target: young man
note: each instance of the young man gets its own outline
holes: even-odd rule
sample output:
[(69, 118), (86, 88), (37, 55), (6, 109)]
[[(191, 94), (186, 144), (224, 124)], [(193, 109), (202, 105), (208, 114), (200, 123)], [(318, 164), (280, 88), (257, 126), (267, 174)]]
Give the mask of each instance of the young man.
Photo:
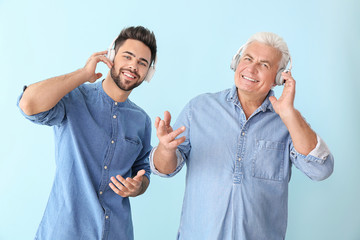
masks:
[[(284, 72), (290, 58), (287, 46), (283, 39), (272, 33), (259, 33), (252, 36), (234, 57), (231, 66), (235, 71), (235, 84), (232, 88), (213, 94), (203, 94), (190, 101), (179, 116), (173, 130), (170, 126), (171, 115), (165, 111), (164, 120), (157, 118), (155, 124), (160, 144), (151, 152), (150, 166), (156, 174), (166, 177), (175, 175), (187, 163), (186, 187), (180, 225), (177, 239), (195, 240), (200, 239), (277, 240), (285, 238), (287, 222), (288, 183), (290, 179), (292, 163), (313, 180), (323, 180), (333, 172), (333, 157), (325, 144), (310, 127), (293, 105), (295, 94), (295, 81), (289, 72)], [(285, 79), (285, 85), (281, 96), (277, 101), (271, 88)]]
[[(153, 73), (157, 47), (154, 34), (143, 26), (124, 28), (115, 42), (115, 47), (105, 56), (108, 51), (99, 52), (92, 55), (83, 68), (65, 75), (48, 79), (28, 86), (19, 98), (18, 104), (24, 116), (35, 123), (53, 126), (56, 140), (56, 175), (47, 206), (42, 220), (36, 235), (36, 239), (133, 239), (133, 230), (129, 200), (128, 197), (135, 197), (145, 192), (149, 182), (150, 171), (148, 157), (150, 150), (151, 122), (149, 117), (143, 110), (128, 99), (129, 93)], [(103, 62), (111, 69), (103, 81), (94, 82), (103, 75), (95, 72), (96, 67), (99, 62)], [(113, 61), (106, 56), (115, 55)], [(92, 84), (83, 84), (87, 82)]]

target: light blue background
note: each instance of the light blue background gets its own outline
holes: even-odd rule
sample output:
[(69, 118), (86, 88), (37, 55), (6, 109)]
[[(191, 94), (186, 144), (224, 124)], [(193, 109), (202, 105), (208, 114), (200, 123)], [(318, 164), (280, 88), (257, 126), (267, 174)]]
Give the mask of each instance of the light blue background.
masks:
[[(0, 133), (0, 239), (33, 239), (47, 202), (55, 171), (53, 133), (51, 128), (32, 124), (21, 116), (16, 106), (16, 100), (24, 85), (73, 71), (82, 67), (93, 52), (105, 50), (122, 28), (134, 25), (144, 25), (155, 32), (158, 44), (158, 59), (157, 70), (151, 84), (145, 83), (131, 94), (130, 98), (147, 111), (153, 122), (156, 116), (162, 116), (164, 110), (169, 110), (175, 119), (187, 101), (201, 93), (220, 91), (233, 85), (233, 72), (228, 68), (233, 55), (249, 36), (258, 31), (271, 31), (279, 34), (287, 41), (293, 60), (293, 75), (297, 82), (296, 106), (316, 131), (327, 142), (335, 157), (335, 171), (330, 178), (322, 182), (314, 182), (294, 168), (290, 185), (289, 212), (287, 240), (340, 240), (360, 240), (360, 197), (359, 120), (360, 112), (358, 102), (360, 82), (358, 78), (360, 49), (360, 5), (358, 0), (280, 1), (261, 0), (257, 1), (189, 1), (63, 1), (43, 0), (23, 1), (0, 0), (0, 99), (1, 116)], [(152, 175), (151, 185), (145, 195), (131, 200), (136, 239), (175, 239), (178, 226), (183, 196), (185, 171), (170, 180)], [(100, 65), (98, 70), (107, 74), (106, 65)], [(158, 142), (153, 128), (153, 146)], [(277, 97), (281, 92), (281, 87), (277, 87)]]

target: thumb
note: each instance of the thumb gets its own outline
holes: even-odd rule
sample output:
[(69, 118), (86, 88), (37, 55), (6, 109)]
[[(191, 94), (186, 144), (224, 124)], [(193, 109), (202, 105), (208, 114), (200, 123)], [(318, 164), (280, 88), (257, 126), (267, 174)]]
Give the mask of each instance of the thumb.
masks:
[(145, 170), (141, 169), (143, 170), (139, 170), (137, 173), (137, 175), (132, 179), (136, 180), (141, 181), (144, 174), (145, 174)]
[(270, 95), (269, 100), (273, 106), (277, 101), (277, 98), (275, 96), (271, 96)]

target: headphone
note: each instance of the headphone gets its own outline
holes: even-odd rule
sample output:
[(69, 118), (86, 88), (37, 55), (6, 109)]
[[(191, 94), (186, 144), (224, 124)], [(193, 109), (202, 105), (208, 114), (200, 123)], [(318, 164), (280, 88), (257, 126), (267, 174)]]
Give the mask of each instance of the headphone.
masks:
[[(287, 72), (291, 71), (292, 67), (292, 62), (290, 54), (289, 55), (289, 59), (287, 63), (284, 68), (279, 69), (275, 78), (275, 81), (276, 85), (282, 85), (284, 84), (284, 80), (282, 76), (282, 72)], [(241, 53), (244, 48), (247, 45), (245, 44), (241, 46), (237, 52), (233, 57), (231, 62), (230, 67), (233, 71), (236, 71), (236, 69), (239, 63), (241, 57)], [(290, 65), (288, 69), (286, 69), (286, 67), (290, 62)]]
[[(107, 51), (106, 57), (110, 59), (109, 60), (113, 62), (116, 54), (115, 51), (115, 43), (118, 37), (116, 37), (112, 42)], [(156, 56), (152, 65), (149, 67), (148, 72), (144, 79), (144, 81), (148, 82), (149, 83), (155, 72), (155, 67), (157, 60), (157, 56)]]

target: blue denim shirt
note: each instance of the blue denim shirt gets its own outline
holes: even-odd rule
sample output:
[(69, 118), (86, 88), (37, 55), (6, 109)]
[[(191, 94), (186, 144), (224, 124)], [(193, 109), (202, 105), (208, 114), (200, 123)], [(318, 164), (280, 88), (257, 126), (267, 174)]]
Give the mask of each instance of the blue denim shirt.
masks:
[(190, 101), (179, 116), (173, 128), (185, 126), (186, 130), (182, 136), (186, 136), (185, 142), (178, 147), (180, 158), (186, 160), (178, 166), (174, 173), (167, 175), (161, 174), (154, 168), (152, 154), (149, 162), (154, 173), (165, 177), (170, 177), (176, 174), (186, 162), (187, 167), (186, 186), (178, 235), (178, 239), (193, 240), (204, 239), (208, 240), (217, 239), (256, 240), (275, 240), (284, 239), (287, 225), (288, 199), (288, 185), (291, 174), (291, 166), (294, 165), (312, 179), (319, 180), (327, 178), (333, 172), (333, 157), (328, 150), (323, 151), (318, 149), (327, 149), (321, 140), (323, 146), (317, 146), (317, 151), (313, 151), (307, 156), (301, 155), (295, 150), (288, 130), (278, 115), (274, 111), (268, 97), (274, 94), (271, 91), (261, 106), (247, 120), (238, 99), (236, 86), (232, 88), (215, 94), (203, 94)]
[(110, 177), (119, 174), (125, 178), (133, 176), (141, 169), (146, 169), (146, 175), (149, 179), (150, 171), (148, 157), (150, 151), (151, 123), (150, 119), (144, 111), (129, 100), (122, 102), (114, 102), (103, 90), (101, 81), (93, 84), (84, 84), (68, 94), (51, 110), (31, 116), (23, 115), (35, 123), (53, 126), (55, 134), (55, 145), (56, 175), (45, 212), (36, 235), (36, 239), (55, 240), (84, 239), (133, 239), (133, 230), (129, 199), (121, 197), (112, 191), (109, 186)]

